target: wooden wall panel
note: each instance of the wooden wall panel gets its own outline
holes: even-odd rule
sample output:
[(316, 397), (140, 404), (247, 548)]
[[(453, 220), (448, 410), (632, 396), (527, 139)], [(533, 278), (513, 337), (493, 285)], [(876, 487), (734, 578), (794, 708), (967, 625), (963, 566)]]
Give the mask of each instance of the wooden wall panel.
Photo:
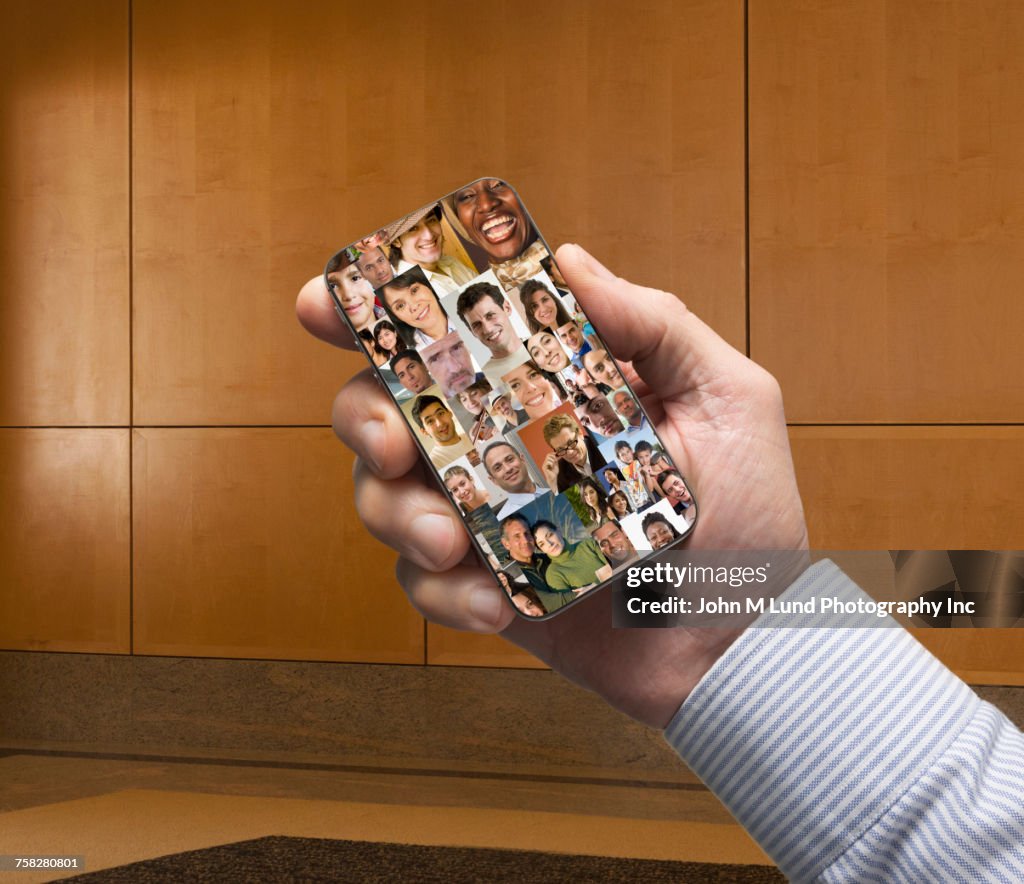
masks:
[[(243, 4), (136, 0), (134, 8), (135, 409), (138, 424), (323, 424), (337, 383), (362, 364), (356, 357), (336, 356), (304, 337), (291, 316), (294, 293), (334, 249), (414, 206), (483, 173), (506, 176), (518, 187), (550, 240), (580, 239), (620, 272), (680, 292), (739, 345), (744, 344), (742, 3), (647, 1), (623, 15), (619, 4), (603, 3), (395, 3), (382, 15), (366, 15), (360, 6), (259, 0)], [(472, 29), (459, 38), (458, 21)]]
[(754, 0), (749, 5), (750, 303), (752, 356), (776, 374), (786, 392), (788, 417), (796, 422), (1016, 422), (1024, 418), (1024, 375), (1017, 364), (1024, 303), (1016, 294), (1024, 285), (1024, 53), (1024, 5), (1012, 0), (978, 3), (931, 0), (862, 0), (769, 2)]
[[(1024, 427), (794, 427), (790, 431), (794, 460), (807, 518), (812, 548), (824, 550), (952, 549), (1020, 549), (1024, 517)], [(916, 636), (961, 675), (976, 684), (1024, 684), (1024, 643), (1020, 630), (921, 630)]]
[(0, 38), (0, 116), (4, 123), (0, 145), (0, 424), (9, 426), (86, 425), (127, 425), (129, 418), (128, 171), (128, 5), (126, 0), (103, 0), (86, 4), (70, 0), (41, 4), (6, 4)]
[(821, 549), (1019, 549), (1024, 512), (1024, 427), (793, 427), (790, 434), (799, 485), (804, 502), (812, 548)]
[(136, 653), (400, 663), (423, 663), (423, 622), (407, 602), (394, 577), (394, 554), (368, 536), (352, 512), (351, 459), (329, 429), (149, 429), (134, 430), (134, 605)]
[(443, 665), (483, 666), (517, 668), (546, 668), (546, 666), (526, 651), (496, 635), (481, 635), (458, 631), (432, 623), (427, 623), (427, 664)]
[(0, 434), (0, 649), (68, 651), (127, 654), (130, 650), (130, 558), (129, 431), (125, 429), (1, 429)]

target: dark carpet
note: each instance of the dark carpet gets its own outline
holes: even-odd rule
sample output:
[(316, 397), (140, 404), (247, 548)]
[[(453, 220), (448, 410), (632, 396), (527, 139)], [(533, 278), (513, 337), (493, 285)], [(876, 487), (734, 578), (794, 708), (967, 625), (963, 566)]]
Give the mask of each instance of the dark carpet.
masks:
[(567, 882), (674, 882), (738, 882), (754, 884), (785, 881), (777, 869), (759, 866), (731, 865), (582, 856), (525, 851), (409, 845), (355, 841), (272, 836), (167, 856), (64, 879), (79, 882), (148, 884), (155, 882), (330, 882), (429, 882), (433, 884), (462, 884), (513, 881), (523, 884), (563, 884)]

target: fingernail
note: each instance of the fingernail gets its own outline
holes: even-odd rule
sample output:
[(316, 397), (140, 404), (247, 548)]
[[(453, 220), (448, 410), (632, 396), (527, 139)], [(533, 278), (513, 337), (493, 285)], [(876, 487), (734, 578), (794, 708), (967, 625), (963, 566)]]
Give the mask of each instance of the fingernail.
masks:
[(451, 517), (428, 513), (414, 517), (410, 524), (410, 532), (414, 545), (427, 560), (435, 565), (440, 566), (450, 558), (454, 541), (454, 530)]
[(505, 605), (499, 590), (486, 587), (480, 587), (471, 591), (469, 599), (469, 611), (476, 619), (489, 626), (496, 626), (499, 622)]
[(581, 256), (581, 260), (587, 268), (595, 275), (605, 279), (611, 280), (616, 279), (615, 274), (608, 270), (605, 266), (586, 250), (577, 244), (572, 244), (572, 247), (578, 250)]
[(362, 448), (360, 455), (371, 467), (377, 473), (381, 473), (381, 456), (386, 444), (386, 433), (384, 423), (379, 420), (369, 420), (363, 424), (360, 433)]

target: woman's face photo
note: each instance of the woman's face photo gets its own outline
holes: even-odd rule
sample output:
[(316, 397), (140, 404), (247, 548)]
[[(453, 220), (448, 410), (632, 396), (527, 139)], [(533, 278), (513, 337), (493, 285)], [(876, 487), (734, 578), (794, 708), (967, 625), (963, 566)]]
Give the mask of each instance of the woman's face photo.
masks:
[(527, 342), (527, 350), (534, 362), (541, 368), (551, 372), (563, 370), (569, 366), (570, 360), (561, 347), (554, 335), (549, 332), (543, 331), (530, 337)]
[(582, 498), (585, 503), (596, 510), (598, 507), (598, 496), (594, 487), (589, 485), (584, 485), (582, 491)]
[(415, 282), (407, 289), (385, 286), (383, 295), (388, 306), (396, 317), (415, 329), (429, 329), (444, 319), (441, 306), (429, 287), (419, 282)]
[(372, 288), (362, 275), (358, 267), (353, 264), (329, 275), (329, 280), (335, 284), (335, 292), (347, 317), (357, 330), (367, 327), (374, 321), (373, 309), (374, 295)]
[(455, 474), (445, 480), (445, 484), (454, 498), (460, 503), (467, 504), (471, 502), (475, 495), (477, 490), (476, 486), (468, 476), (460, 474)]
[(530, 363), (526, 363), (503, 376), (503, 379), (521, 404), (531, 419), (541, 417), (545, 415), (562, 403), (555, 388), (536, 366)]
[(377, 336), (378, 345), (384, 350), (390, 352), (394, 350), (397, 343), (397, 336), (395, 332), (388, 328), (382, 328)]
[(454, 208), (459, 219), (471, 239), (485, 251), (493, 262), (503, 262), (519, 255), (529, 243), (532, 233), (531, 226), (517, 197), (508, 185), (497, 179), (484, 179), (457, 191), (454, 196)]
[(554, 557), (560, 554), (564, 548), (564, 542), (560, 534), (547, 526), (542, 525), (534, 531), (534, 535), (535, 543), (538, 549), (550, 557)]
[(458, 399), (467, 412), (475, 416), (479, 416), (484, 406), (484, 398), (487, 394), (478, 388), (472, 388), (461, 391), (458, 395)]
[(665, 522), (657, 521), (648, 525), (645, 531), (647, 538), (651, 544), (653, 550), (658, 550), (670, 544), (674, 538), (673, 534), (669, 526)]
[(432, 215), (428, 215), (399, 237), (396, 242), (402, 257), (408, 262), (432, 267), (436, 265), (442, 254), (444, 239), (440, 220)]
[(524, 305), (527, 312), (531, 312), (536, 322), (542, 327), (553, 327), (558, 315), (557, 306), (553, 295), (547, 291), (538, 289), (529, 296), (528, 303)]
[(615, 492), (609, 500), (613, 509), (620, 517), (629, 514), (630, 510), (628, 501), (623, 492)]
[[(536, 617), (544, 616), (546, 612), (534, 601), (523, 593), (517, 593), (511, 597), (513, 602), (520, 611), (527, 616)], [(499, 576), (505, 576), (501, 573)]]

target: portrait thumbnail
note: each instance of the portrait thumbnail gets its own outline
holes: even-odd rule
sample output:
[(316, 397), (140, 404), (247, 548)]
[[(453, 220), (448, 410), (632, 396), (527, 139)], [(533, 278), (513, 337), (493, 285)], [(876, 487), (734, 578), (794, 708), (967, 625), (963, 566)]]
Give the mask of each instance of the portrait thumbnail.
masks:
[(407, 348), (395, 355), (386, 366), (381, 366), (381, 375), (393, 395), (401, 401), (423, 392), (435, 382), (427, 370), (420, 352)]
[(623, 528), (621, 522), (617, 519), (606, 519), (598, 525), (590, 528), (591, 534), (608, 561), (616, 570), (627, 565), (638, 557), (639, 552)]
[(492, 384), (481, 374), (476, 374), (476, 380), (449, 400), (457, 417), (466, 429), (471, 441), (478, 449), (501, 437), (504, 423), (495, 419), (488, 410), (488, 399), (493, 393)]
[(631, 514), (620, 520), (622, 528), (637, 550), (659, 550), (673, 544), (688, 532), (691, 524), (684, 517), (677, 515), (667, 501), (663, 500), (648, 507), (644, 512)]
[(549, 254), (520, 200), (511, 187), (499, 179), (488, 178), (477, 181), (452, 193), (442, 201), (443, 209), (454, 230), (466, 241), (477, 248), (503, 289), (512, 289), (543, 270), (541, 263)]
[(384, 283), (375, 290), (377, 297), (396, 329), (405, 347), (421, 349), (443, 338), (455, 329), (445, 312), (437, 296), (420, 267), (415, 266)]
[(548, 372), (555, 373), (570, 370), (572, 366), (570, 355), (565, 349), (552, 329), (541, 329), (529, 337), (526, 342), (526, 351), (537, 366)]
[(622, 420), (616, 412), (608, 397), (598, 392), (590, 398), (581, 392), (576, 398), (575, 413), (581, 424), (590, 431), (598, 443), (602, 443), (619, 435), (625, 428)]
[(529, 418), (525, 411), (520, 407), (518, 402), (513, 400), (512, 394), (504, 382), (500, 382), (493, 390), (488, 399), (487, 411), (495, 421), (501, 432), (505, 433), (528, 422)]
[(532, 422), (516, 432), (523, 445), (540, 467), (546, 483), (553, 491), (560, 492), (566, 491), (604, 465), (606, 461), (592, 437), (580, 424), (573, 411), (571, 404), (566, 403), (543, 417)]
[(475, 279), (468, 285), (444, 298), (443, 306), (466, 341), (485, 374), (496, 381), (507, 371), (524, 362), (529, 357), (522, 342), (527, 336), (525, 324), (508, 295), (498, 284), (493, 272), (488, 271)]
[(611, 510), (608, 495), (602, 484), (594, 474), (583, 478), (574, 486), (564, 492), (567, 499), (569, 499), (581, 521), (589, 530), (604, 520), (616, 517), (616, 513)]
[(651, 426), (634, 394), (627, 388), (623, 387), (612, 392), (608, 397), (612, 404), (614, 411), (623, 420), (626, 431), (637, 431), (647, 429)]
[[(696, 514), (696, 505), (689, 488), (684, 479), (676, 468), (667, 467), (654, 474), (656, 484), (662, 496), (662, 500), (666, 501), (676, 514), (684, 518), (689, 524), (694, 521)], [(656, 465), (652, 464), (652, 471)]]
[(592, 347), (580, 355), (580, 365), (594, 383), (605, 386), (607, 390), (613, 390), (625, 386), (625, 381), (617, 363), (603, 346), (599, 348)]
[(479, 454), (487, 478), (505, 494), (505, 501), (497, 509), (496, 514), (500, 521), (523, 506), (533, 502), (550, 493), (542, 474), (519, 440), (512, 434), (487, 444)]
[(427, 370), (447, 398), (452, 398), (478, 380), (483, 380), (483, 375), (479, 371), (463, 338), (457, 331), (452, 331), (440, 339), (420, 349), (422, 360)]
[(537, 366), (531, 359), (502, 376), (501, 380), (512, 394), (514, 407), (522, 409), (531, 421), (544, 416), (565, 403), (567, 395), (557, 375), (545, 371)]
[(515, 517), (528, 527), (539, 562), (539, 570), (549, 591), (578, 595), (594, 587), (610, 577), (613, 569), (597, 543), (583, 525), (565, 495), (553, 495), (519, 510)]
[(357, 332), (370, 331), (375, 322), (385, 317), (385, 311), (377, 304), (372, 285), (367, 281), (358, 265), (359, 252), (354, 248), (348, 247), (335, 254), (327, 264), (325, 275), (328, 289), (337, 310), (343, 314)]
[(400, 408), (433, 464), (439, 471), (473, 450), (469, 439), (439, 387), (436, 385), (400, 404)]
[(421, 269), (434, 292), (440, 297), (455, 291), (478, 274), (462, 244), (443, 215), (440, 204), (436, 203), (414, 212), (379, 233), (394, 275), (400, 275), (416, 266)]
[(532, 335), (544, 329), (552, 331), (561, 326), (573, 321), (573, 316), (565, 305), (559, 292), (547, 273), (543, 271), (523, 281), (515, 294), (526, 320), (529, 333)]

